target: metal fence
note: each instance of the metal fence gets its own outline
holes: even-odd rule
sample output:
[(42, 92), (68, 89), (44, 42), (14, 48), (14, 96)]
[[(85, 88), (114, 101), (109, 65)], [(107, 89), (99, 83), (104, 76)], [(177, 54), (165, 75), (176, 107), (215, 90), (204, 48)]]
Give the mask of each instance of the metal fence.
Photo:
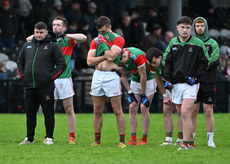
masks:
[[(23, 95), (24, 91), (22, 81), (18, 80), (0, 80), (0, 113), (25, 113)], [(73, 80), (74, 89), (75, 93), (73, 100), (74, 104), (74, 109), (75, 113), (93, 113), (93, 105), (90, 93), (91, 78), (79, 78)], [(225, 113), (230, 112), (230, 82), (222, 81), (218, 81), (216, 85), (216, 104), (214, 108), (214, 113)], [(154, 97), (150, 109), (150, 113), (163, 113), (162, 104), (163, 99), (161, 93), (157, 92)], [(128, 95), (123, 86), (122, 102), (123, 110), (127, 114), (129, 111), (128, 107), (129, 105), (127, 99)], [(58, 101), (57, 106), (55, 110), (58, 113), (65, 113), (61, 101)], [(112, 109), (109, 100), (106, 101), (104, 112), (112, 112)], [(203, 112), (202, 106), (199, 112)]]

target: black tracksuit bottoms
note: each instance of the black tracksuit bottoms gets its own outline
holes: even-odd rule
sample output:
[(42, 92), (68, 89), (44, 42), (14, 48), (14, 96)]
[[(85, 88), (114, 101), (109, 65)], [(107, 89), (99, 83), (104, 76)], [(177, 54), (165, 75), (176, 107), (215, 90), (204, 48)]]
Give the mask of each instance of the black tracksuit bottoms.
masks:
[(46, 131), (46, 137), (53, 138), (53, 134), (55, 122), (54, 115), (54, 88), (55, 87), (51, 86), (48, 88), (43, 88), (25, 89), (24, 92), (24, 100), (26, 113), (27, 119), (27, 136), (29, 141), (33, 141), (34, 139), (36, 125), (37, 119), (37, 113), (39, 109), (39, 105), (41, 105), (44, 115)]

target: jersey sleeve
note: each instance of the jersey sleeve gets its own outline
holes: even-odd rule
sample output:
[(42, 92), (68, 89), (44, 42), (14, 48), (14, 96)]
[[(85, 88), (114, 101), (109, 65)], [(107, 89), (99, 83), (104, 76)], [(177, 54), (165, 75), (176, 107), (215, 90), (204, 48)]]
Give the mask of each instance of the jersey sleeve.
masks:
[(119, 51), (122, 51), (124, 47), (125, 43), (125, 41), (123, 37), (120, 36), (116, 38), (113, 40), (113, 46), (115, 46), (121, 50)]
[(96, 52), (96, 44), (94, 38), (91, 42), (89, 51), (90, 50), (95, 50)]
[(135, 61), (134, 61), (138, 69), (139, 68), (140, 68), (146, 64), (146, 62), (145, 58), (142, 54), (136, 58)]
[(72, 46), (73, 48), (76, 44), (75, 40), (71, 38), (69, 38), (71, 48)]
[(215, 41), (213, 41), (213, 51), (210, 58), (209, 59), (209, 64), (212, 65), (218, 65), (219, 61), (218, 59), (219, 59), (220, 50), (219, 49), (218, 43)]

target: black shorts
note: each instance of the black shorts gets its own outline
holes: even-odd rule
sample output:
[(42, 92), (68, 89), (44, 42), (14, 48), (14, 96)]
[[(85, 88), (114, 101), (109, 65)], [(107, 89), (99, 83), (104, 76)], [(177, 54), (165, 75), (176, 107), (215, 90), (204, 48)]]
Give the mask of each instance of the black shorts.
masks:
[(200, 83), (200, 87), (198, 93), (197, 99), (196, 103), (197, 102), (208, 104), (215, 104), (216, 98), (216, 91), (215, 84), (208, 84)]

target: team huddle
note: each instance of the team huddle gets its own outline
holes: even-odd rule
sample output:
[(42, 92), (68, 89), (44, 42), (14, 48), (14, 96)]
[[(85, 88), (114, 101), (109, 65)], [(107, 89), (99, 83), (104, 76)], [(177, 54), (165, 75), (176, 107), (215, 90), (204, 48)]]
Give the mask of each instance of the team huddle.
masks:
[[(179, 145), (179, 150), (195, 149), (196, 120), (200, 105), (202, 102), (206, 119), (206, 126), (208, 137), (208, 146), (215, 148), (215, 143), (213, 142), (214, 132), (214, 127), (213, 106), (215, 102), (215, 88), (216, 76), (219, 54), (219, 48), (217, 42), (210, 38), (208, 32), (208, 26), (206, 20), (200, 16), (193, 21), (187, 16), (181, 17), (177, 22), (177, 29), (179, 36), (172, 39), (164, 54), (156, 48), (150, 48), (146, 53), (139, 48), (131, 47), (124, 47), (125, 41), (123, 37), (115, 33), (111, 29), (111, 23), (109, 18), (105, 16), (100, 16), (96, 22), (98, 33), (98, 37), (94, 38), (91, 42), (87, 57), (87, 64), (96, 68), (92, 78), (91, 90), (94, 112), (94, 124), (95, 140), (90, 146), (101, 146), (101, 133), (103, 122), (103, 112), (106, 98), (109, 98), (112, 108), (117, 120), (117, 125), (120, 138), (118, 146), (121, 148), (126, 148), (125, 137), (125, 119), (121, 102), (121, 81), (128, 93), (129, 108), (130, 140), (126, 143), (129, 145), (147, 145), (148, 134), (150, 123), (150, 115), (149, 110), (151, 102), (158, 87), (163, 96), (164, 125), (166, 138), (160, 146), (173, 145), (172, 133), (173, 133), (173, 123), (172, 112), (176, 107), (178, 116), (178, 129), (177, 139), (174, 145)], [(25, 95), (25, 106), (27, 113), (27, 136), (21, 144), (34, 143), (34, 132), (36, 124), (36, 114), (38, 110), (39, 104), (42, 106), (45, 117), (46, 135), (44, 142), (46, 144), (53, 144), (54, 116), (54, 100), (61, 99), (67, 114), (69, 129), (69, 144), (75, 144), (75, 118), (72, 99), (74, 94), (72, 87), (71, 70), (69, 61), (71, 56), (72, 50), (76, 43), (84, 42), (87, 38), (82, 34), (65, 34), (67, 23), (65, 19), (59, 17), (54, 19), (53, 24), (53, 31), (56, 35), (57, 43), (50, 41), (46, 26), (40, 22), (35, 25), (35, 31), (34, 36), (29, 36), (20, 53), (18, 61), (18, 71), (20, 78), (24, 81)], [(142, 137), (140, 141), (137, 141), (137, 119), (139, 106), (142, 117)], [(131, 74), (131, 82), (129, 82), (126, 76), (126, 70)], [(46, 53), (46, 60), (42, 61), (42, 53)], [(57, 44), (61, 45), (64, 56), (56, 51), (60, 52), (61, 50)], [(191, 36), (192, 25), (194, 29), (195, 36)], [(40, 71), (46, 67), (55, 69)], [(50, 50), (48, 53), (45, 48)]]

